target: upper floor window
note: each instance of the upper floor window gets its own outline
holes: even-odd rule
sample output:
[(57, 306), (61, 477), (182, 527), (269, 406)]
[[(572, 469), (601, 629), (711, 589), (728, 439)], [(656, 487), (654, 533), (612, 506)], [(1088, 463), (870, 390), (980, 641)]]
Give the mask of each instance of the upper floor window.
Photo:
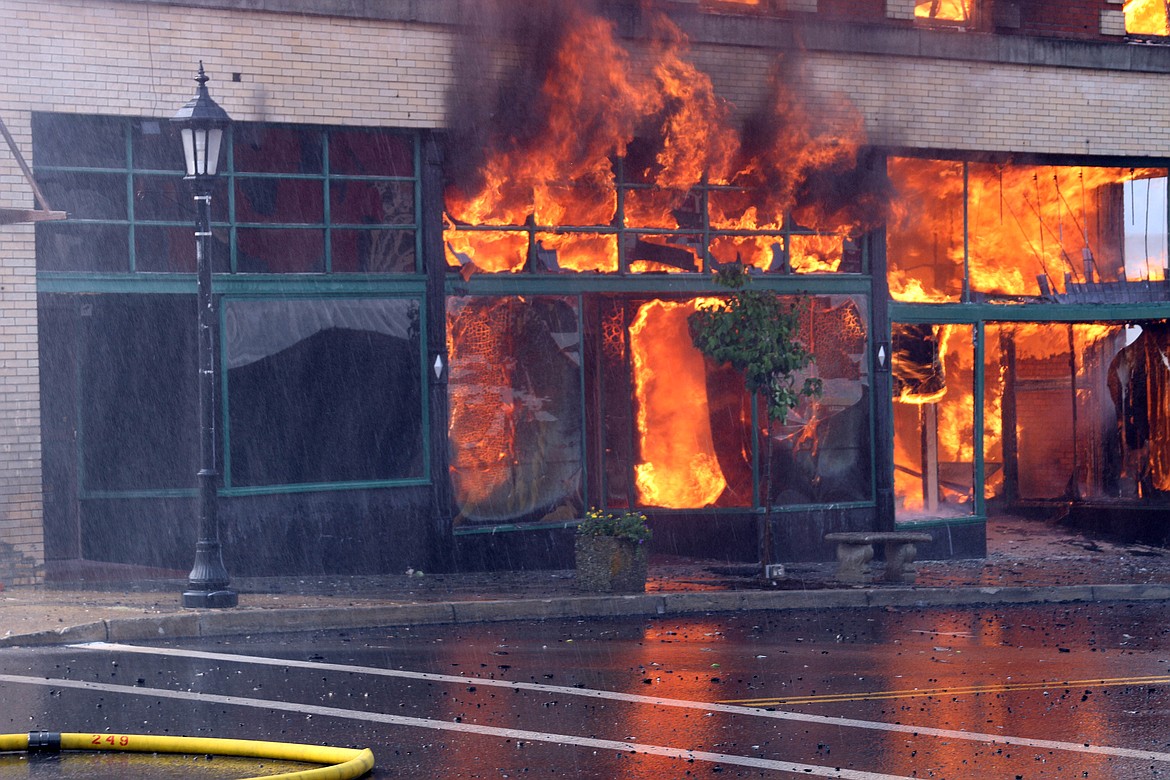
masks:
[(1170, 19), (1168, 19), (1168, 8), (1165, 0), (1126, 0), (1124, 8), (1126, 32), (1131, 35), (1142, 35), (1165, 36), (1170, 34)]
[(971, 22), (976, 0), (916, 0), (915, 11), (915, 18), (960, 23)]
[[(379, 129), (237, 123), (232, 126), (221, 175), (213, 193), (213, 265), (217, 272), (266, 273), (412, 273), (418, 271), (418, 186), (417, 143), (414, 135)], [(194, 272), (195, 266), (192, 193), (182, 177), (180, 141), (166, 120), (48, 114), (33, 115), (33, 139), (37, 178), (50, 201), (70, 214), (70, 220), (37, 228), (37, 256), (39, 270), (106, 272)]]

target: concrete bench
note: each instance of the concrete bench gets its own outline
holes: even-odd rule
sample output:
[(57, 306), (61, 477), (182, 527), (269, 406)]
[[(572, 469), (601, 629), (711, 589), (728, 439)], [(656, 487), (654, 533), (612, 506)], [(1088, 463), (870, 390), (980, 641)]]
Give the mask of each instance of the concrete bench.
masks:
[(842, 532), (825, 534), (824, 540), (836, 544), (838, 565), (836, 575), (839, 580), (849, 582), (863, 582), (867, 580), (866, 565), (874, 558), (874, 544), (884, 544), (885, 554), (885, 582), (913, 583), (916, 573), (912, 565), (917, 553), (916, 544), (931, 543), (932, 537), (929, 533), (904, 531), (876, 531), (872, 532)]

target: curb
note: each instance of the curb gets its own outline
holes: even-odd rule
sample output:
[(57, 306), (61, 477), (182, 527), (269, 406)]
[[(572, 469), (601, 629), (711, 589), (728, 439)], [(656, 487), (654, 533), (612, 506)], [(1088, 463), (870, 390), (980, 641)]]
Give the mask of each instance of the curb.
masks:
[(1091, 602), (1170, 601), (1170, 585), (1120, 584), (1024, 587), (898, 588), (789, 591), (749, 591), (693, 592), (607, 596), (571, 596), (531, 599), (427, 603), (345, 608), (250, 609), (241, 611), (194, 611), (158, 616), (111, 619), (54, 630), (0, 637), (0, 647), (40, 647), (93, 642), (124, 642), (388, 627), (418, 625), (467, 624), (526, 620), (657, 616), (720, 612), (820, 609), (903, 608)]

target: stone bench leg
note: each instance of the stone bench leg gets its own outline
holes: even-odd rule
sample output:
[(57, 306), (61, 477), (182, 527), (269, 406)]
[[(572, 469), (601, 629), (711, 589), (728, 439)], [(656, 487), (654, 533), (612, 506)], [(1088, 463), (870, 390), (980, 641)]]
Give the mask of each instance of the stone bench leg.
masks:
[(913, 565), (917, 554), (916, 544), (904, 542), (886, 542), (885, 547), (885, 555), (886, 559), (885, 578), (886, 582), (903, 583), (913, 583), (916, 579), (916, 569)]
[(869, 544), (856, 544), (841, 542), (836, 547), (838, 566), (837, 564), (836, 579), (845, 582), (863, 582), (867, 580), (866, 567), (874, 555), (873, 545)]

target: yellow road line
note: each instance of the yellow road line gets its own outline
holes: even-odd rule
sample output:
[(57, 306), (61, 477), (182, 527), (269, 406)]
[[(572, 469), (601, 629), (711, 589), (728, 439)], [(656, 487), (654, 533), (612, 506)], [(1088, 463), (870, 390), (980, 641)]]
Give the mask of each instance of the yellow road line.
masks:
[(1105, 687), (1118, 687), (1131, 685), (1170, 684), (1170, 675), (1076, 680), (1063, 680), (994, 684), (978, 686), (963, 686), (944, 688), (923, 688), (903, 690), (879, 691), (749, 699), (723, 700), (717, 703), (756, 707), (774, 707), (801, 704), (872, 701), (937, 696), (975, 695), (979, 694), (1042, 690), (1088, 686)]

